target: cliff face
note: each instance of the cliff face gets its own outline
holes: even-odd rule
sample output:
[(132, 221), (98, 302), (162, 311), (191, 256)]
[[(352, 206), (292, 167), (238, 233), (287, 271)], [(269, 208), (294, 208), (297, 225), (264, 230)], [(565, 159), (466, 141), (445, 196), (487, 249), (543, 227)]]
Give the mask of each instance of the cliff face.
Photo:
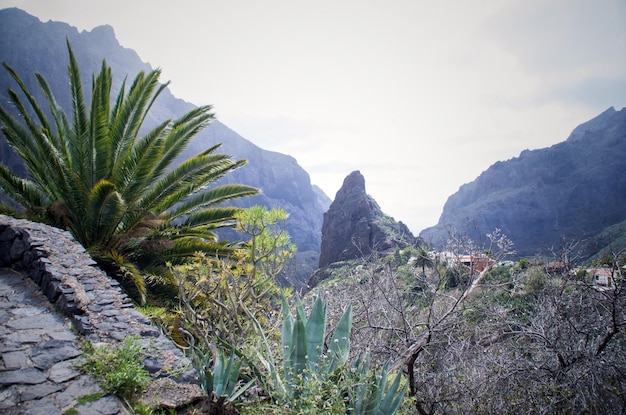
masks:
[(402, 247), (416, 243), (415, 238), (404, 224), (384, 214), (374, 199), (367, 195), (365, 189), (365, 180), (359, 171), (354, 171), (345, 178), (342, 186), (328, 210), (324, 215), (324, 220), (322, 228), (322, 238), (319, 267), (323, 268), (332, 263), (366, 256), (373, 252), (384, 252), (397, 247)]
[[(10, 8), (0, 10), (0, 62), (5, 62), (17, 71), (40, 104), (46, 101), (32, 74), (39, 72), (47, 79), (58, 102), (67, 111), (70, 107), (67, 67), (68, 61), (66, 38), (70, 41), (80, 67), (86, 95), (90, 90), (92, 73), (99, 71), (103, 58), (111, 66), (113, 74), (113, 91), (117, 92), (125, 76), (132, 80), (139, 71), (149, 71), (152, 67), (142, 61), (135, 51), (122, 47), (115, 37), (113, 27), (104, 26), (81, 32), (66, 23), (56, 22), (43, 23), (20, 9)], [(181, 161), (217, 143), (223, 144), (219, 151), (230, 155), (235, 159), (248, 159), (248, 164), (225, 177), (224, 181), (246, 184), (260, 188), (262, 195), (235, 202), (241, 206), (262, 205), (271, 208), (282, 208), (290, 214), (286, 227), (303, 258), (307, 258), (303, 273), (297, 275), (300, 268), (291, 267), (293, 275), (287, 277), (288, 282), (299, 286), (308, 276), (308, 271), (317, 265), (321, 238), (322, 218), (330, 203), (330, 199), (318, 188), (312, 186), (309, 175), (291, 156), (262, 149), (250, 142), (222, 123), (216, 121), (200, 132), (177, 161)], [(166, 88), (155, 102), (144, 125), (148, 129), (167, 119), (177, 118), (195, 106), (174, 96)], [(0, 161), (19, 174), (26, 173), (19, 158), (10, 150), (3, 137), (0, 137)], [(17, 88), (7, 71), (0, 67), (0, 100), (4, 103), (8, 102), (7, 88)]]
[(626, 220), (626, 125), (626, 108), (620, 111), (610, 108), (595, 118), (577, 127), (566, 141), (547, 148), (522, 152), (519, 157), (507, 161), (497, 162), (472, 182), (463, 186), (447, 200), (438, 224), (421, 232), (420, 237), (435, 244), (445, 241), (448, 227), (467, 233), (473, 240), (484, 240), (485, 234), (499, 228), (514, 241), (519, 256), (532, 255), (547, 248), (557, 247), (561, 239), (582, 240), (592, 238), (607, 227)]

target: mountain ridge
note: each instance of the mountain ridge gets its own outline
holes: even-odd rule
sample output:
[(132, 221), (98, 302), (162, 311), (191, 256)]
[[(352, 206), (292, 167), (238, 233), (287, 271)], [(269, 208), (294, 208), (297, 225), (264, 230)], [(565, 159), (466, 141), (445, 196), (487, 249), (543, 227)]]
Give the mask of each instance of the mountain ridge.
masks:
[(558, 246), (563, 239), (591, 239), (608, 226), (626, 220), (626, 212), (622, 207), (626, 202), (626, 175), (620, 173), (626, 170), (626, 109), (617, 111), (612, 107), (575, 128), (566, 140), (546, 148), (522, 151), (519, 156), (505, 161), (497, 161), (474, 180), (461, 186), (446, 202), (437, 225), (423, 230), (419, 236), (439, 246), (446, 236), (447, 228), (453, 228), (478, 241), (495, 228), (499, 228), (515, 242), (519, 255), (529, 255)]
[[(626, 220), (618, 207), (625, 203), (618, 195), (626, 192), (623, 181), (615, 171), (623, 172), (626, 167), (614, 160), (616, 154), (624, 154), (625, 109), (618, 111), (611, 107), (599, 115), (575, 128), (566, 140), (547, 148), (522, 151), (518, 157), (494, 163), (473, 181), (463, 185), (445, 202), (438, 224), (419, 233), (422, 239), (440, 246), (450, 226), (467, 234), (479, 242), (495, 228), (499, 228), (516, 242), (518, 254), (527, 255), (556, 246), (562, 238), (589, 238), (611, 225)], [(332, 202), (321, 189), (311, 183), (308, 173), (297, 164), (297, 160), (289, 155), (262, 149), (244, 138), (217, 119), (192, 142), (179, 161), (213, 144), (222, 143), (221, 151), (237, 158), (247, 158), (249, 163), (223, 180), (258, 186), (262, 191), (260, 195), (235, 202), (239, 207), (257, 204), (285, 209), (290, 215), (286, 227), (300, 251), (307, 258), (300, 275), (292, 284), (302, 286), (307, 276), (317, 265), (321, 248), (323, 216)], [(69, 40), (79, 59), (84, 82), (88, 85), (88, 75), (98, 71), (104, 57), (114, 72), (114, 90), (119, 87), (124, 76), (153, 69), (134, 50), (121, 46), (115, 37), (114, 28), (109, 25), (98, 26), (90, 31), (80, 31), (67, 23), (51, 21), (45, 23), (18, 8), (0, 9), (0, 60), (14, 67), (25, 80), (29, 89), (38, 91), (32, 72), (39, 71), (49, 80), (66, 80), (67, 52), (65, 42)], [(166, 118), (175, 118), (196, 106), (173, 95), (169, 89), (165, 89), (150, 114), (148, 126)], [(20, 169), (17, 159), (8, 149), (4, 140), (0, 140), (0, 157), (10, 168)], [(71, 102), (66, 82), (63, 87), (53, 88), (61, 105), (67, 108)], [(0, 98), (6, 103), (6, 86), (14, 84), (5, 71), (0, 70)], [(613, 140), (608, 146), (602, 138), (606, 136)], [(608, 178), (602, 181), (593, 176)], [(40, 92), (36, 99), (43, 100)]]
[[(37, 18), (18, 8), (0, 9), (0, 61), (5, 62), (20, 75), (39, 103), (46, 102), (33, 74), (38, 71), (48, 80), (60, 106), (67, 110), (71, 104), (67, 78), (68, 55), (66, 41), (70, 42), (80, 66), (86, 98), (90, 99), (91, 74), (98, 72), (104, 59), (113, 70), (113, 91), (119, 90), (125, 77), (132, 80), (138, 72), (152, 70), (150, 64), (143, 62), (137, 52), (120, 45), (111, 26), (99, 26), (89, 31), (82, 31), (64, 22), (49, 21), (44, 23)], [(216, 119), (208, 127), (201, 131), (174, 163), (179, 162), (215, 144), (222, 143), (219, 151), (230, 155), (235, 159), (248, 159), (248, 164), (228, 175), (221, 182), (236, 182), (261, 188), (261, 195), (234, 202), (238, 207), (259, 204), (271, 208), (284, 208), (291, 216), (285, 226), (298, 250), (307, 260), (307, 264), (302, 271), (296, 270), (287, 280), (295, 286), (303, 285), (312, 266), (316, 265), (320, 250), (323, 214), (330, 204), (330, 200), (319, 187), (313, 187), (309, 175), (292, 156), (262, 149)], [(173, 95), (167, 87), (155, 102), (144, 124), (144, 128), (149, 128), (166, 119), (175, 119), (197, 106)], [(23, 175), (25, 171), (18, 158), (1, 137), (0, 142), (0, 158), (7, 166)], [(0, 100), (8, 103), (7, 88), (18, 88), (6, 70), (0, 70)]]

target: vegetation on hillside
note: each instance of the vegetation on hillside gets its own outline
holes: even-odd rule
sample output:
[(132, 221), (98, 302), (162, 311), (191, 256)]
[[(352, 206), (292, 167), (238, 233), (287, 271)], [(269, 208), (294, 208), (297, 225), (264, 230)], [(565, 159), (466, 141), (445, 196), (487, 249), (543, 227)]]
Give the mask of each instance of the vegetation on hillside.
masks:
[[(340, 278), (325, 281), (319, 288), (330, 294), (329, 315), (335, 320), (340, 313), (341, 305), (350, 302), (354, 307), (353, 348), (357, 350), (369, 349), (374, 360), (382, 362), (392, 359), (395, 367), (402, 368), (408, 379), (412, 413), (426, 414), (563, 413), (618, 414), (626, 410), (626, 332), (626, 294), (624, 276), (625, 251), (615, 252), (602, 261), (612, 273), (610, 285), (599, 285), (583, 270), (577, 268), (576, 243), (570, 244), (547, 260), (523, 259), (516, 263), (504, 260), (503, 254), (511, 251), (511, 244), (493, 234), (491, 247), (479, 247), (464, 238), (451, 238), (447, 252), (431, 252), (432, 266), (422, 268), (419, 249), (406, 249), (384, 258), (367, 258), (335, 271)], [(491, 258), (486, 268), (458, 265), (472, 256), (483, 259), (487, 252)], [(450, 278), (456, 278), (458, 283), (449, 284)]]
[[(577, 243), (570, 243), (547, 259), (525, 258), (515, 263), (506, 259), (513, 246), (507, 237), (496, 231), (488, 236), (489, 246), (479, 246), (463, 237), (453, 235), (445, 252), (431, 252), (424, 246), (399, 250), (389, 255), (344, 262), (331, 270), (332, 276), (300, 302), (296, 299), (294, 315), (283, 301), (283, 314), (271, 313), (262, 325), (249, 314), (250, 321), (259, 329), (251, 338), (255, 347), (230, 351), (243, 362), (241, 382), (257, 379), (257, 399), (248, 394), (239, 395), (242, 413), (288, 414), (293, 413), (353, 413), (351, 395), (373, 383), (352, 377), (356, 373), (378, 373), (377, 379), (386, 378), (386, 373), (402, 373), (401, 383), (385, 381), (394, 400), (403, 394), (402, 384), (408, 389), (403, 404), (393, 408), (403, 414), (578, 413), (603, 414), (622, 413), (626, 407), (624, 375), (626, 371), (626, 297), (623, 274), (626, 252), (622, 251), (606, 257), (597, 266), (604, 265), (613, 272), (610, 286), (598, 285), (591, 275), (578, 268)], [(346, 360), (339, 371), (326, 371), (311, 350), (324, 350), (323, 355), (331, 357), (338, 332), (349, 333)], [(317, 318), (328, 322), (314, 327), (337, 328), (326, 335), (309, 337), (314, 330), (308, 324)], [(352, 329), (344, 331), (348, 305)], [(343, 402), (331, 399), (343, 395)], [(381, 383), (376, 390), (387, 390)], [(368, 369), (363, 372), (363, 361)]]
[(595, 253), (592, 257), (592, 259), (599, 259), (614, 252), (618, 252), (626, 249), (626, 220), (612, 225), (606, 228), (598, 235), (588, 242), (590, 246), (590, 251)]

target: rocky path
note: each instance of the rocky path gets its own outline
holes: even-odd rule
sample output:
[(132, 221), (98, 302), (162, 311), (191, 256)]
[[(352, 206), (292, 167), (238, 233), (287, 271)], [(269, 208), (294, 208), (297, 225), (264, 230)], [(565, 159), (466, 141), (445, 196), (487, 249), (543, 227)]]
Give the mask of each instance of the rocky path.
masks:
[(119, 414), (119, 406), (115, 409), (111, 397), (88, 405), (75, 405), (76, 398), (94, 393), (97, 389), (94, 383), (74, 370), (71, 362), (80, 354), (76, 336), (97, 343), (117, 344), (129, 336), (135, 336), (142, 347), (144, 356), (143, 365), (153, 379), (147, 390), (139, 399), (144, 404), (169, 410), (193, 404), (206, 396), (198, 384), (198, 376), (189, 361), (174, 343), (137, 310), (117, 282), (98, 268), (95, 262), (69, 232), (38, 223), (0, 215), (0, 355), (0, 414), (36, 413), (57, 414), (75, 408), (74, 414)]
[(0, 345), (1, 349), (0, 372), (0, 413), (8, 415), (17, 414), (61, 415), (74, 408), (76, 414), (90, 414), (97, 415), (126, 413), (121, 404), (115, 397), (105, 395), (82, 404), (78, 403), (79, 398), (94, 396), (102, 391), (94, 379), (81, 373), (74, 368), (74, 364), (82, 353), (78, 346), (77, 336), (71, 331), (69, 322), (54, 310), (47, 298), (42, 295), (37, 285), (20, 273), (6, 269), (0, 269)]

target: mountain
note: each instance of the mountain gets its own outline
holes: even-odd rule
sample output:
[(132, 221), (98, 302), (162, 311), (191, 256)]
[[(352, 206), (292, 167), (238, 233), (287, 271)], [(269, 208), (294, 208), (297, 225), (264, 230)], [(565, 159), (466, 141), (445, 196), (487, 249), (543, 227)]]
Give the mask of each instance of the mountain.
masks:
[[(92, 74), (99, 71), (104, 58), (114, 74), (113, 91), (118, 91), (124, 78), (132, 80), (139, 71), (151, 71), (150, 65), (142, 61), (136, 52), (120, 45), (111, 26), (99, 26), (90, 31), (80, 31), (66, 23), (50, 21), (44, 24), (37, 18), (17, 8), (0, 9), (0, 60), (15, 69), (39, 102), (45, 102), (33, 74), (38, 71), (48, 80), (60, 106), (70, 108), (67, 68), (68, 62), (66, 39), (70, 42), (80, 66), (85, 85), (85, 93), (89, 94)], [(291, 267), (292, 275), (286, 276), (288, 283), (299, 287), (317, 264), (320, 249), (323, 214), (330, 204), (330, 199), (317, 187), (311, 184), (309, 175), (291, 156), (262, 149), (245, 139), (222, 123), (217, 120), (199, 134), (180, 157), (180, 161), (217, 143), (222, 143), (221, 152), (229, 154), (235, 159), (247, 159), (249, 164), (228, 175), (224, 180), (260, 187), (262, 193), (255, 197), (237, 201), (240, 206), (261, 205), (286, 209), (290, 216), (285, 226), (299, 250), (297, 262), (303, 266)], [(177, 118), (195, 106), (174, 96), (166, 89), (155, 103), (144, 125), (147, 129), (168, 118)], [(20, 161), (2, 138), (0, 142), (0, 161), (22, 174), (26, 173)], [(4, 103), (8, 102), (7, 89), (18, 87), (4, 69), (0, 69), (0, 100)]]
[(406, 225), (384, 214), (375, 200), (365, 192), (365, 180), (360, 171), (353, 171), (345, 179), (329, 209), (324, 215), (321, 249), (319, 267), (323, 268), (332, 263), (366, 256), (373, 252), (383, 252), (396, 248), (415, 244), (416, 240)]
[(439, 246), (446, 239), (448, 227), (465, 233), (476, 241), (484, 240), (487, 233), (499, 227), (515, 244), (518, 255), (529, 256), (544, 250), (558, 247), (562, 240), (580, 240), (593, 241), (605, 228), (626, 221), (626, 108), (618, 111), (611, 107), (598, 116), (574, 129), (567, 140), (547, 148), (523, 151), (519, 157), (495, 163), (472, 182), (464, 185), (447, 200), (438, 224), (421, 232), (420, 237)]
[(319, 268), (312, 276), (309, 281), (309, 289), (314, 287), (330, 275), (327, 269), (331, 265), (359, 258), (366, 258), (373, 253), (387, 253), (395, 249), (416, 245), (420, 242), (402, 222), (397, 222), (391, 217), (383, 213), (376, 201), (366, 193), (364, 176), (358, 171), (353, 171), (345, 179), (334, 200), (325, 214), (322, 229), (322, 238)]

